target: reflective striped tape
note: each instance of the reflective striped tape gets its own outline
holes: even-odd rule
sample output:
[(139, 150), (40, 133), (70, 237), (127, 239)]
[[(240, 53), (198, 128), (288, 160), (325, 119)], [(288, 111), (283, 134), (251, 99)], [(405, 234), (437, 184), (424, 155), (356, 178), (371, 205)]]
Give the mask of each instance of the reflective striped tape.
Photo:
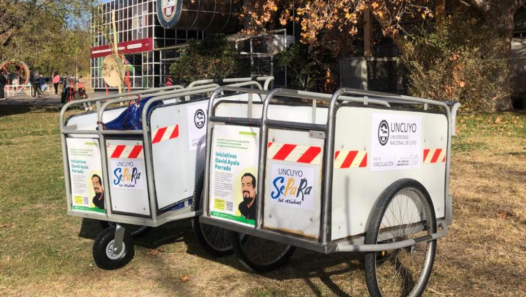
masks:
[(425, 164), (440, 163), (444, 163), (446, 160), (446, 150), (444, 149), (424, 149), (423, 159), (423, 163)]
[(276, 160), (294, 162), (298, 163), (313, 164), (321, 164), (321, 160), (322, 156), (321, 151), (321, 147), (308, 146), (304, 146), (291, 144), (282, 144), (269, 142), (268, 146), (267, 155), (269, 159)]
[(336, 151), (335, 154), (334, 169), (358, 168), (363, 168), (367, 167), (367, 151)]
[(141, 145), (108, 145), (107, 150), (108, 156), (110, 156), (110, 158), (123, 158), (138, 159), (142, 159), (144, 158), (143, 153), (143, 146)]
[(179, 134), (179, 127), (180, 126), (177, 125), (173, 126), (165, 127), (154, 130), (152, 134), (153, 136), (152, 140), (152, 144), (154, 144), (173, 139), (178, 138)]

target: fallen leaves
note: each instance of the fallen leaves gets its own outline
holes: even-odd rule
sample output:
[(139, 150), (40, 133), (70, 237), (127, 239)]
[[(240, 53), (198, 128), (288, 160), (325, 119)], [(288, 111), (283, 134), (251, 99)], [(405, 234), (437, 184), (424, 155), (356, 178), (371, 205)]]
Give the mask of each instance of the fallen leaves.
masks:
[(189, 275), (185, 275), (180, 278), (181, 282), (186, 282), (190, 280), (190, 279)]
[(147, 253), (147, 255), (156, 256), (160, 253), (164, 252), (164, 250), (160, 249), (149, 249)]
[(511, 217), (513, 217), (516, 215), (513, 212), (504, 210), (498, 210), (495, 215), (499, 218), (503, 219), (507, 219)]

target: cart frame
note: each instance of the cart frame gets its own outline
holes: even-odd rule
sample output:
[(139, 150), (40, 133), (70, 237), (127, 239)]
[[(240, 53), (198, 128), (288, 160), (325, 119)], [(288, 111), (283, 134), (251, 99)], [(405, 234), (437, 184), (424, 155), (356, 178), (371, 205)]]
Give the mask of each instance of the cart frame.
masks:
[[(179, 98), (174, 104), (189, 100), (190, 96), (214, 91), (220, 87), (219, 83), (231, 83), (235, 86), (255, 87), (262, 90), (261, 81), (267, 88), (271, 83), (274, 77), (251, 77), (249, 78), (236, 78), (216, 80), (203, 80), (195, 82), (187, 88), (180, 86), (173, 86), (144, 90), (121, 94), (72, 101), (65, 104), (60, 113), (60, 128), (66, 189), (67, 211), (68, 215), (126, 224), (141, 225), (151, 227), (157, 227), (171, 221), (194, 217), (200, 213), (192, 210), (184, 200), (185, 206), (175, 210), (167, 210), (159, 215), (154, 210), (151, 214), (151, 218), (146, 218), (112, 213), (111, 208), (107, 206), (105, 214), (76, 211), (72, 210), (71, 183), (66, 140), (68, 137), (95, 138), (99, 140), (102, 166), (102, 177), (104, 184), (109, 185), (107, 150), (104, 144), (107, 136), (116, 135), (141, 137), (144, 149), (149, 201), (150, 206), (156, 205), (156, 197), (153, 176), (153, 162), (151, 154), (150, 127), (148, 109), (153, 103), (164, 100)], [(102, 122), (104, 113), (110, 105), (129, 101), (141, 95), (154, 95), (144, 106), (142, 114), (142, 130), (104, 130)], [(77, 130), (77, 126), (65, 126), (65, 114), (71, 107), (95, 102), (97, 109), (97, 122), (98, 130)], [(109, 204), (108, 200), (105, 200), (106, 206)], [(107, 102), (102, 103), (105, 99)]]
[[(202, 223), (254, 236), (327, 254), (335, 252), (377, 252), (387, 250), (398, 249), (411, 246), (419, 242), (426, 242), (438, 239), (446, 235), (453, 218), (452, 209), (452, 197), (449, 193), (449, 179), (451, 148), (451, 138), (455, 133), (456, 113), (461, 104), (457, 102), (441, 102), (413, 97), (389, 94), (345, 88), (339, 89), (332, 95), (285, 89), (276, 89), (272, 91), (246, 90), (225, 86), (215, 91), (209, 102), (209, 120), (207, 138), (205, 180), (205, 192), (203, 204), (203, 214), (199, 217)], [(335, 129), (336, 112), (340, 103), (347, 101), (358, 102), (364, 105), (375, 104), (389, 107), (390, 103), (418, 105), (422, 105), (424, 112), (432, 105), (445, 109), (448, 123), (448, 134), (445, 171), (445, 196), (446, 204), (445, 219), (437, 221), (437, 225), (441, 230), (431, 235), (406, 240), (394, 243), (374, 244), (364, 244), (364, 236), (354, 237), (331, 241), (328, 235), (329, 227), (328, 219), (331, 215), (332, 184)], [(320, 238), (318, 242), (268, 230), (262, 228), (263, 199), (257, 199), (257, 212), (255, 226), (249, 227), (209, 217), (209, 182), (211, 153), (212, 131), (215, 125), (224, 123), (241, 125), (260, 128), (260, 141), (258, 167), (258, 176), (265, 177), (265, 159), (267, 148), (269, 127), (275, 127), (306, 131), (325, 139), (325, 151), (322, 180)], [(214, 110), (216, 97), (225, 91), (242, 92), (250, 92), (265, 96), (261, 119), (255, 118), (232, 118), (216, 117)], [(271, 100), (277, 96), (284, 98), (294, 98), (312, 100), (313, 124), (277, 121), (268, 119), (268, 111)], [(316, 101), (328, 102), (328, 110), (327, 121), (325, 125), (315, 124)], [(257, 189), (258, 193), (264, 193), (264, 182), (259, 182)]]

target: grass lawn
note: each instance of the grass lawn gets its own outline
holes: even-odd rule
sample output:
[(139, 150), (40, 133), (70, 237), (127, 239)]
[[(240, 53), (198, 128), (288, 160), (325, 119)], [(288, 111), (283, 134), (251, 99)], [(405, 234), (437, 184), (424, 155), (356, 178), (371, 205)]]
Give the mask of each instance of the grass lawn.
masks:
[[(136, 256), (126, 268), (114, 271), (103, 271), (96, 267), (91, 256), (93, 240), (102, 229), (97, 222), (66, 215), (66, 205), (62, 155), (58, 130), (58, 111), (9, 106), (2, 106), (0, 112), (0, 273), (0, 296), (367, 296), (363, 271), (358, 257), (346, 254), (323, 255), (303, 250), (297, 251), (288, 264), (279, 270), (265, 275), (257, 275), (247, 272), (234, 257), (215, 259), (207, 255), (194, 238), (189, 221), (183, 221), (167, 224), (136, 240)], [(451, 179), (451, 192), (454, 197), (454, 221), (449, 234), (438, 242), (437, 258), (425, 296), (526, 296), (526, 241), (523, 237), (526, 233), (526, 113), (502, 113), (493, 115), (459, 116), (457, 129), (459, 136), (454, 140)]]

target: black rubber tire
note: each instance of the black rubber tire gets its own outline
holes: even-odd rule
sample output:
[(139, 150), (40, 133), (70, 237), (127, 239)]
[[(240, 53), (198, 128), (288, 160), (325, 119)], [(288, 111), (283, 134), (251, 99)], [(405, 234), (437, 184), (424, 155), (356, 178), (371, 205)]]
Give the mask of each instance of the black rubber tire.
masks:
[[(267, 240), (252, 236), (231, 231), (231, 237), (234, 253), (240, 262), (248, 269), (257, 273), (266, 273), (277, 269), (284, 265), (291, 257), (295, 251), (297, 247), (282, 244)], [(272, 253), (269, 260), (265, 259), (257, 259), (251, 254), (255, 253), (258, 258), (264, 255), (269, 255)], [(277, 253), (273, 253), (272, 250), (277, 251)], [(251, 243), (252, 239), (255, 243)]]
[(114, 255), (114, 257), (109, 256), (115, 237), (116, 227), (112, 226), (102, 231), (95, 240), (92, 252), (94, 261), (99, 268), (106, 270), (113, 270), (121, 268), (127, 265), (134, 257), (134, 246), (132, 236), (125, 230), (123, 241), (123, 252), (119, 255)]
[[(216, 257), (224, 257), (233, 254), (229, 231), (221, 228), (210, 225), (200, 223), (198, 215), (191, 220), (193, 231), (200, 244), (207, 252)], [(194, 191), (192, 203), (192, 210), (200, 210), (204, 194), (204, 173), (202, 173), (197, 182)]]
[[(435, 233), (437, 229), (436, 217), (431, 198), (426, 189), (417, 181), (410, 179), (402, 179), (392, 184), (382, 193), (370, 218), (367, 233), (365, 239), (365, 244), (396, 242), (410, 238), (414, 238)], [(364, 259), (365, 276), (369, 292), (372, 297), (409, 296), (413, 297), (422, 295), (429, 279), (433, 266), (436, 250), (436, 240), (425, 242), (420, 242), (413, 246), (396, 250), (372, 253), (366, 253)], [(411, 217), (403, 222), (414, 222), (410, 224), (404, 224), (404, 228), (391, 228), (387, 231), (379, 232), (383, 221), (385, 225), (396, 219), (397, 215)], [(418, 257), (418, 252), (422, 252), (422, 262)], [(410, 265), (413, 259), (417, 263), (414, 267)], [(384, 283), (384, 275), (389, 281)], [(393, 269), (394, 273), (385, 273)], [(400, 226), (397, 222), (392, 226)], [(399, 217), (398, 222), (404, 219)], [(426, 219), (422, 220), (424, 213)], [(403, 204), (405, 198), (405, 208)], [(387, 218), (383, 220), (387, 213)]]
[[(152, 228), (152, 227), (145, 226), (141, 226), (126, 224), (120, 224), (128, 231), (132, 237), (139, 237), (143, 236), (149, 232)], [(103, 221), (99, 221), (100, 225), (101, 225), (102, 229), (107, 229), (107, 228), (115, 226), (114, 222)]]

